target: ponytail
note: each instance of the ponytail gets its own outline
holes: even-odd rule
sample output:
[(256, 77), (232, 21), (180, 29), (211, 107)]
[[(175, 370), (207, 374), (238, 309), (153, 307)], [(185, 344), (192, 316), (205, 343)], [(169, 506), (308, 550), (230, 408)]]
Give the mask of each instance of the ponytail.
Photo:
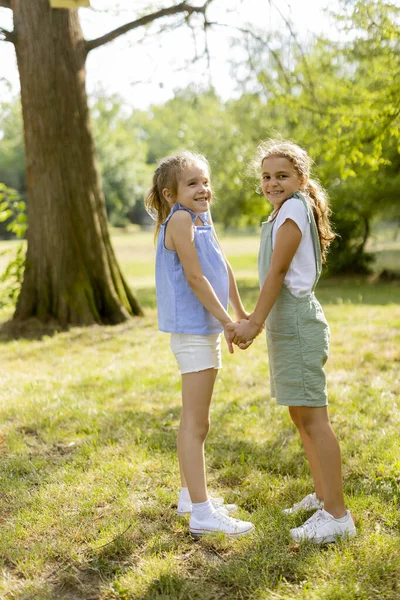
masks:
[(322, 262), (325, 263), (327, 253), (330, 243), (334, 240), (336, 236), (331, 227), (330, 220), (329, 218), (332, 212), (329, 206), (327, 194), (320, 184), (315, 180), (309, 179), (306, 185), (306, 193), (310, 201), (311, 208), (312, 208), (318, 231), (320, 245), (322, 258)]
[(167, 218), (171, 208), (169, 204), (162, 194), (162, 189), (160, 189), (159, 181), (159, 175), (157, 172), (158, 168), (153, 176), (153, 184), (146, 196), (144, 202), (146, 210), (156, 223), (155, 234), (155, 238), (157, 238), (161, 225)]

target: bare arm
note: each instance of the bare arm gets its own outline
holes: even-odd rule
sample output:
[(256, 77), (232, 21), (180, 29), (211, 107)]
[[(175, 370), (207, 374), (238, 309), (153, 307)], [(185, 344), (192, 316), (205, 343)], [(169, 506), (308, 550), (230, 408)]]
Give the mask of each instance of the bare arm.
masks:
[[(294, 221), (287, 219), (277, 232), (276, 240), (271, 261), (270, 269), (264, 283), (254, 311), (248, 321), (243, 321), (235, 327), (235, 334), (232, 340), (235, 343), (242, 343), (254, 338), (261, 330), (267, 317), (275, 302), (282, 286), (284, 279), (299, 245), (302, 237), (300, 230)], [(233, 332), (233, 326), (229, 326), (228, 330)]]

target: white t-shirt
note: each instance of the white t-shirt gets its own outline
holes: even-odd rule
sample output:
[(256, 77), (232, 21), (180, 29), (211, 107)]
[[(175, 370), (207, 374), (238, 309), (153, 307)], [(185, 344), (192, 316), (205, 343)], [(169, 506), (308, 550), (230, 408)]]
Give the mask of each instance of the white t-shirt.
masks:
[(302, 239), (285, 276), (284, 283), (292, 294), (297, 297), (305, 296), (311, 293), (314, 283), (316, 275), (316, 262), (313, 242), (311, 234), (311, 228), (309, 223), (306, 209), (302, 201), (297, 198), (290, 198), (282, 205), (276, 218), (275, 217), (272, 233), (272, 247), (274, 248), (277, 232), (280, 226), (284, 224), (288, 218), (294, 221), (302, 233)]

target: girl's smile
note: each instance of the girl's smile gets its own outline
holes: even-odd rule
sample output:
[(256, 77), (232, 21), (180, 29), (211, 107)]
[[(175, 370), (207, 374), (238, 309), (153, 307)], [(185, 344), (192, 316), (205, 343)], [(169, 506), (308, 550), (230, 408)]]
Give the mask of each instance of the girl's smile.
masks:
[(205, 165), (198, 163), (184, 170), (179, 180), (176, 201), (196, 213), (206, 212), (209, 208), (212, 196), (210, 180), (208, 171)]
[(296, 191), (300, 190), (304, 187), (306, 180), (301, 178), (294, 168), (292, 163), (286, 158), (278, 156), (271, 156), (263, 160), (262, 167), (262, 176), (261, 183), (263, 192), (266, 198), (273, 204), (274, 208), (279, 208), (282, 203), (293, 195)]

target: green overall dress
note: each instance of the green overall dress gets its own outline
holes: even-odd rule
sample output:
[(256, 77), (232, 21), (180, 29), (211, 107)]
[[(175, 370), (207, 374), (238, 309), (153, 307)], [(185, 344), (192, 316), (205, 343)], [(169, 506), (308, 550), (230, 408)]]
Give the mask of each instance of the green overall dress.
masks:
[[(325, 372), (323, 367), (328, 357), (330, 336), (329, 327), (320, 304), (314, 295), (314, 291), (321, 273), (322, 261), (318, 232), (313, 213), (311, 208), (301, 193), (297, 192), (292, 196), (301, 200), (306, 208), (312, 236), (316, 263), (316, 278), (310, 295), (299, 297), (294, 296), (284, 284), (281, 289), (276, 301), (266, 320), (266, 329), (271, 387), (271, 396), (276, 398), (278, 404), (289, 406), (324, 406), (328, 404)], [(262, 224), (258, 266), (260, 287), (261, 289), (269, 270), (272, 256), (272, 231), (274, 223), (273, 219)]]

